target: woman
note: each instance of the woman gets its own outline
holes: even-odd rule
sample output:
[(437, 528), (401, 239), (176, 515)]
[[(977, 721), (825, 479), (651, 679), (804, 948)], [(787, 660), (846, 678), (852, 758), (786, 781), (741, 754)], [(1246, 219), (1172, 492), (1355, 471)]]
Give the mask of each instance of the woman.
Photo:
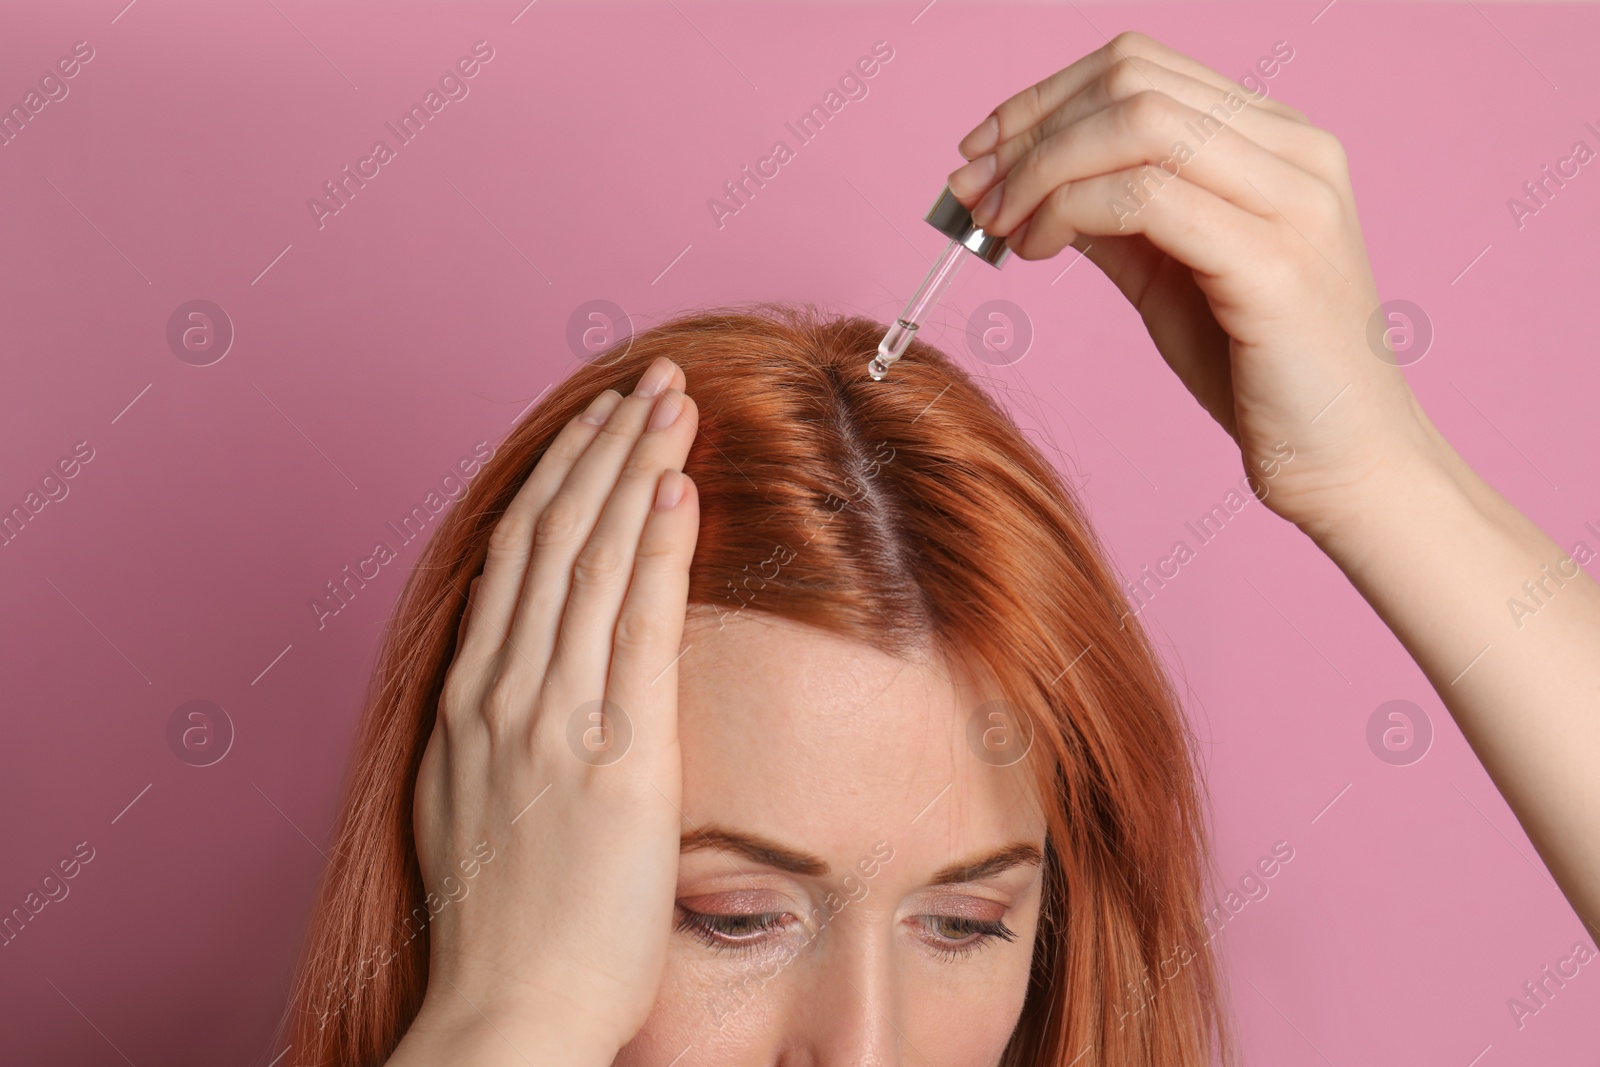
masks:
[[(1206, 926), (1208, 860), (1192, 744), (1170, 687), (1067, 487), (994, 404), (939, 352), (917, 342), (882, 384), (865, 375), (879, 324), (765, 307), (686, 316), (645, 333), (570, 377), (516, 430), (435, 535), (410, 579), (380, 661), (335, 851), (295, 991), (292, 1041), (297, 1064), (941, 1065), (1201, 1064), (1234, 1056)], [(1600, 750), (1593, 707), (1600, 590), (1568, 569), (1536, 621), (1514, 631), (1503, 602), (1565, 555), (1469, 469), (1427, 421), (1397, 369), (1367, 348), (1366, 325), (1377, 304), (1338, 143), (1300, 116), (1139, 35), (1127, 34), (1002, 105), (960, 144), (969, 162), (949, 179), (978, 222), (1031, 260), (1079, 247), (1139, 308), (1163, 357), (1239, 446), (1252, 486), (1339, 565), (1421, 664), (1580, 916), (1600, 915), (1600, 813), (1587, 770)], [(1174, 158), (1173, 132), (1205, 112), (1224, 117), (1215, 136), (1156, 177), (1148, 165)]]

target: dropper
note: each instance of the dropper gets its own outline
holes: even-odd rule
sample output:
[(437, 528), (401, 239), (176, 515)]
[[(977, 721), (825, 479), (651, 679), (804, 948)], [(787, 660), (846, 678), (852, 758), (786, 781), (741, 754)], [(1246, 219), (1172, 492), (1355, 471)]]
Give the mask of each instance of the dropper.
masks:
[(867, 366), (872, 380), (881, 380), (886, 376), (889, 366), (901, 357), (930, 310), (937, 305), (969, 253), (999, 269), (1010, 251), (1004, 238), (988, 234), (975, 225), (969, 212), (946, 186), (924, 219), (951, 239), (949, 243), (930, 269), (919, 288), (879, 344), (877, 353)]

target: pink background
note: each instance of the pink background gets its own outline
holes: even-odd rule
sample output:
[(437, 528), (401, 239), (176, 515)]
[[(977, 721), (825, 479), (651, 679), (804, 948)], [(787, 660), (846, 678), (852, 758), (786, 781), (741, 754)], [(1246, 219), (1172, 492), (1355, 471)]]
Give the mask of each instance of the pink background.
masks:
[[(889, 319), (944, 243), (920, 218), (959, 159), (955, 142), (1003, 98), (1091, 51), (1119, 29), (1138, 28), (1234, 78), (1283, 39), (1295, 53), (1268, 86), (1345, 143), (1380, 292), (1421, 304), (1437, 331), (1432, 350), (1406, 373), (1431, 416), (1474, 466), (1566, 548), (1600, 525), (1593, 326), (1600, 177), (1592, 163), (1519, 231), (1505, 202), (1600, 122), (1599, 12), (1587, 6), (1335, 4), (1053, 5), (591, 5), (310, 3), (213, 4), (111, 0), (8, 11), (0, 48), (0, 104), (10, 108), (80, 39), (96, 54), (1, 155), (0, 507), (10, 509), (85, 438), (95, 456), (0, 555), (6, 689), (0, 760), (0, 912), (11, 910), (82, 840), (96, 856), (0, 955), (0, 1058), (9, 1063), (265, 1066), (286, 1051), (275, 1031), (380, 629), (418, 548), (415, 541), (320, 632), (309, 603), (482, 440), (497, 442), (534, 398), (578, 364), (565, 336), (573, 310), (593, 298), (617, 302), (643, 327), (690, 306), (795, 298)], [(1338, 571), (1293, 527), (1251, 507), (1180, 572), (1144, 611), (1207, 745), (1220, 871), (1233, 883), (1283, 839), (1295, 857), (1219, 936), (1250, 1061), (1277, 1064), (1591, 1064), (1600, 1030), (1600, 964), (1592, 964), (1519, 1030), (1506, 1001), (1586, 936), (1423, 676)], [(1063, 456), (1125, 576), (1155, 562), (1241, 475), (1237, 452), (1167, 370), (1121, 294), (1071, 250), (1053, 261), (966, 267), (927, 336), (992, 380), (1024, 427)], [(495, 50), (468, 88), (320, 230), (305, 204), (481, 39)], [(965, 317), (994, 297), (1020, 304), (1037, 334), (1025, 359), (992, 368), (965, 351)], [(1399, 697), (1422, 706), (1436, 733), (1425, 759), (1392, 767), (1368, 750), (1365, 724), (1377, 705)], [(221, 762), (194, 768), (168, 750), (167, 718), (191, 698), (221, 704), (237, 733)], [(168, 316), (195, 297), (222, 305), (237, 336), (219, 363), (193, 367), (167, 348)], [(798, 147), (785, 129), (880, 39), (895, 55), (813, 143)], [(719, 230), (705, 202), (782, 137), (797, 156)]]

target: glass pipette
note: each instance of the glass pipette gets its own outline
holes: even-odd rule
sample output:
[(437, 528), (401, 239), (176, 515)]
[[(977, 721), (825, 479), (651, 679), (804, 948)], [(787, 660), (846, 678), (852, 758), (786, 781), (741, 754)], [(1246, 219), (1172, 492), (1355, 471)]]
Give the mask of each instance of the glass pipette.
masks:
[(872, 380), (880, 381), (886, 376), (889, 366), (903, 355), (920, 326), (948, 289), (954, 276), (970, 254), (997, 268), (1002, 265), (1009, 253), (1005, 238), (987, 234), (975, 225), (969, 212), (946, 186), (924, 218), (950, 240), (894, 324), (889, 327), (867, 367)]
[(869, 373), (874, 380), (881, 380), (886, 376), (889, 365), (900, 358), (930, 309), (937, 305), (967, 256), (967, 250), (960, 240), (953, 238), (927, 274), (919, 288), (878, 346), (878, 353), (868, 364)]

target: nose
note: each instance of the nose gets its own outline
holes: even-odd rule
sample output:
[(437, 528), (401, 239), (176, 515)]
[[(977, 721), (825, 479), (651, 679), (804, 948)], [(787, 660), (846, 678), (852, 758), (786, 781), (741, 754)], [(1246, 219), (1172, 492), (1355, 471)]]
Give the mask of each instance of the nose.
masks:
[(806, 1050), (796, 1061), (808, 1067), (904, 1067), (927, 1062), (908, 1047), (899, 1022), (900, 1014), (892, 954), (885, 938), (864, 935), (866, 931), (839, 924), (831, 932), (837, 935), (814, 958), (805, 979), (809, 988), (804, 991), (803, 1032), (792, 1045)]

